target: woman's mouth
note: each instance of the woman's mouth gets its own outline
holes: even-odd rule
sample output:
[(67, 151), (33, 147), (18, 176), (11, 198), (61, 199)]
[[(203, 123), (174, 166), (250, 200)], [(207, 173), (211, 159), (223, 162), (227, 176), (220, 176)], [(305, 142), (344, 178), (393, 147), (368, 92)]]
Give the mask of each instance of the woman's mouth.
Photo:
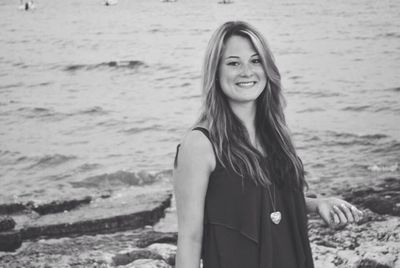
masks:
[(254, 81), (250, 81), (248, 82), (239, 82), (235, 84), (238, 86), (244, 88), (249, 88), (255, 85), (257, 83)]

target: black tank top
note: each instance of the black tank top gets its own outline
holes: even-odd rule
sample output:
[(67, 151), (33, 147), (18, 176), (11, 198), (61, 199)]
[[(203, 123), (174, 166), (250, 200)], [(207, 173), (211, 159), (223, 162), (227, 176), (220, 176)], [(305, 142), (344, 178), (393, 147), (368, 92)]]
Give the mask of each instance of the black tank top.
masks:
[[(307, 230), (307, 219), (304, 196), (302, 191), (285, 187), (272, 186), (270, 191), (262, 186), (257, 186), (248, 178), (242, 178), (234, 172), (223, 167), (216, 156), (216, 167), (210, 176), (205, 201), (202, 252), (203, 268), (314, 268)], [(274, 209), (281, 212), (281, 221), (276, 225), (271, 221), (270, 214)], [(196, 126), (193, 130), (201, 131), (212, 143), (207, 129)], [(175, 161), (177, 165), (177, 157), (179, 149), (178, 145)]]

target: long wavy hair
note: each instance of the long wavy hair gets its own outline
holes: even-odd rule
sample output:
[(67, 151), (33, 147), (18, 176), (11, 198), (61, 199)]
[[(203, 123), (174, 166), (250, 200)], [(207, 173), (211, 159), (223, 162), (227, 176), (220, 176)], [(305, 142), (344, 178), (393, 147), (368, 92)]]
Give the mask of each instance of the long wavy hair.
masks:
[[(302, 188), (307, 185), (304, 178), (304, 170), (303, 165), (294, 148), (286, 122), (283, 110), (285, 103), (282, 93), (281, 82), (281, 77), (272, 54), (266, 41), (258, 31), (247, 23), (240, 21), (231, 21), (223, 24), (216, 30), (209, 42), (205, 57), (202, 80), (203, 98), (203, 108), (197, 124), (205, 124), (208, 128), (217, 158), (222, 165), (240, 175), (242, 180), (248, 178), (258, 185), (267, 186), (272, 182), (297, 188)], [(220, 85), (218, 70), (227, 40), (234, 35), (245, 37), (249, 40), (258, 54), (267, 77), (266, 87), (257, 99), (256, 118), (256, 134), (267, 155), (266, 157), (251, 145), (248, 133), (242, 121), (234, 114)]]

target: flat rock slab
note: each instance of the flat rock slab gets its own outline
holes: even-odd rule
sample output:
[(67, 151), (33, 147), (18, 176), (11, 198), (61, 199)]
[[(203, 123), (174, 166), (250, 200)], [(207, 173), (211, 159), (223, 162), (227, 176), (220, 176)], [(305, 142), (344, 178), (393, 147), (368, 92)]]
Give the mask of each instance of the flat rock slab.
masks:
[(13, 251), (21, 246), (22, 242), (21, 236), (19, 232), (17, 231), (6, 231), (4, 232), (0, 232), (0, 251)]
[(379, 214), (384, 215), (400, 216), (400, 179), (396, 178), (385, 178), (384, 181), (376, 185), (367, 187), (363, 186), (346, 190), (342, 193), (343, 197), (350, 202), (363, 207), (368, 208), (372, 211)]
[(164, 216), (164, 211), (170, 204), (172, 195), (171, 190), (147, 187), (131, 187), (114, 193), (107, 199), (100, 198), (93, 200), (88, 204), (66, 212), (44, 215), (32, 220), (23, 223), (20, 230), (22, 239), (34, 239), (40, 237), (57, 237), (78, 235), (104, 233), (109, 233), (117, 231), (140, 228), (149, 225), (155, 224), (160, 218)]
[[(112, 262), (113, 258), (123, 251), (127, 252), (135, 248), (147, 247), (161, 256), (167, 256), (169, 248), (161, 250), (160, 247), (168, 247), (167, 243), (176, 244), (177, 240), (177, 234), (156, 232), (150, 227), (145, 228), (106, 234), (90, 235), (86, 235), (74, 237), (69, 237), (45, 239), (24, 242), (22, 246), (14, 253), (0, 252), (0, 267), (34, 267), (43, 268), (45, 264), (49, 267), (83, 267), (88, 268), (113, 267)], [(171, 248), (176, 247), (173, 245), (169, 245)], [(129, 265), (133, 265), (130, 261)]]

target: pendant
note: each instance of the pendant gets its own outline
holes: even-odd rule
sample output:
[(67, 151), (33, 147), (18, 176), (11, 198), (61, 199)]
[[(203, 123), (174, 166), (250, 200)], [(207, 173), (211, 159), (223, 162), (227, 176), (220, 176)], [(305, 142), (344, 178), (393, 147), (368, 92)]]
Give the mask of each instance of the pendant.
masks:
[(274, 211), (276, 212), (272, 212), (270, 215), (270, 217), (273, 223), (275, 224), (279, 224), (279, 223), (281, 220), (281, 213), (278, 211)]

